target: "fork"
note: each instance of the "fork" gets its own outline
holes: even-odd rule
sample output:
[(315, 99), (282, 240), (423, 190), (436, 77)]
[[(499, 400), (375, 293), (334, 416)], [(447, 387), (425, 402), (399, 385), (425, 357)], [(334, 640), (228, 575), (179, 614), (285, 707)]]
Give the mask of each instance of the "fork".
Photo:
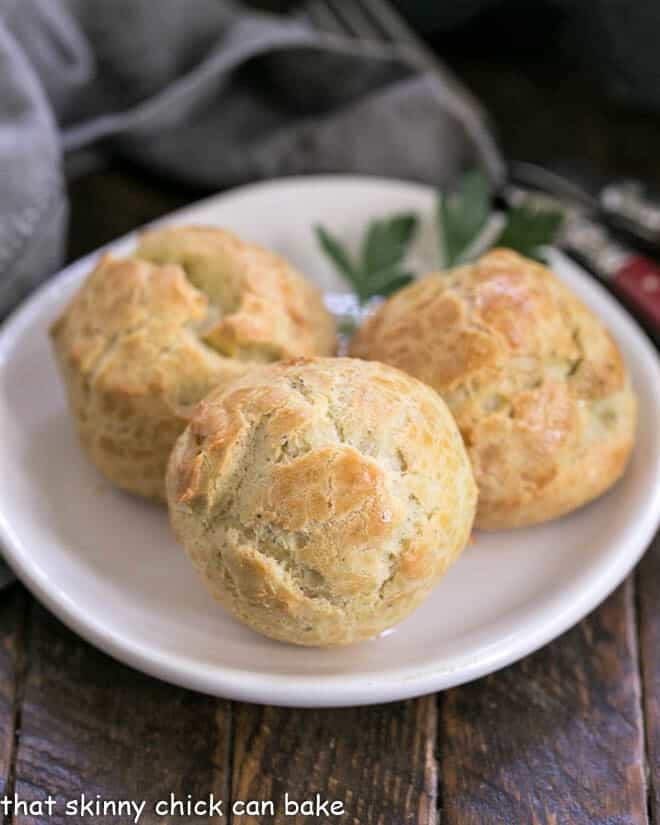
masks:
[(366, 46), (387, 45), (403, 52), (411, 63), (441, 79), (447, 107), (460, 114), (463, 123), (480, 145), (491, 178), (498, 186), (498, 195), (510, 206), (516, 206), (522, 197), (539, 193), (564, 212), (564, 227), (558, 243), (570, 254), (575, 257), (617, 293), (637, 319), (643, 323), (656, 341), (660, 340), (660, 267), (651, 259), (637, 253), (611, 236), (603, 224), (611, 224), (615, 229), (624, 230), (635, 240), (660, 245), (660, 208), (635, 191), (636, 200), (630, 197), (630, 188), (611, 183), (596, 199), (576, 185), (534, 164), (504, 163), (495, 141), (487, 112), (471, 93), (386, 0), (307, 0), (302, 11), (316, 29), (326, 34), (351, 38)]
[(408, 63), (432, 74), (442, 85), (444, 104), (463, 124), (480, 150), (486, 170), (493, 181), (500, 182), (505, 174), (505, 166), (492, 135), (494, 131), (487, 112), (480, 102), (447, 65), (432, 51), (398, 12), (385, 0), (308, 0), (301, 7), (303, 13), (315, 29), (327, 35), (350, 38), (366, 46), (389, 46), (404, 55)]
[[(432, 50), (387, 0), (309, 0), (301, 8), (316, 29), (327, 34), (349, 37), (366, 45), (387, 45), (404, 51), (408, 60), (441, 78), (445, 89), (475, 112), (484, 130), (492, 130), (490, 117), (480, 102), (452, 71)], [(647, 195), (639, 181), (622, 180), (609, 183), (595, 196), (577, 184), (534, 163), (510, 161), (506, 165), (506, 179), (508, 184), (550, 194), (559, 200), (580, 208), (649, 248), (660, 249), (660, 205)], [(505, 164), (498, 159), (501, 180), (503, 179)]]
[(486, 125), (488, 121), (488, 115), (482, 105), (452, 71), (426, 44), (398, 12), (384, 0), (311, 0), (302, 7), (315, 28), (329, 34), (348, 36), (367, 44), (393, 46), (406, 52), (408, 57), (413, 63), (442, 76), (445, 85), (450, 92), (464, 99)]

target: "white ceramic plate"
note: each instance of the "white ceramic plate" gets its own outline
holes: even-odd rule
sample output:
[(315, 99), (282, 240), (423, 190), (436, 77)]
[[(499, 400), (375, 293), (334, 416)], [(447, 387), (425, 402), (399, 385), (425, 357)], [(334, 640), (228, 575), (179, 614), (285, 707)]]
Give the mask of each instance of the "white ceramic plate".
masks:
[[(0, 337), (0, 535), (8, 563), (37, 597), (74, 630), (113, 656), (155, 676), (208, 693), (250, 701), (297, 706), (339, 706), (395, 700), (453, 686), (505, 666), (559, 635), (597, 605), (628, 573), (649, 543), (660, 516), (660, 372), (656, 354), (630, 318), (594, 280), (556, 252), (553, 256), (557, 272), (607, 323), (622, 347), (640, 398), (639, 439), (625, 479), (599, 501), (562, 520), (532, 529), (479, 535), (422, 608), (392, 632), (377, 640), (346, 649), (324, 650), (298, 648), (264, 639), (231, 620), (206, 594), (173, 538), (165, 511), (112, 489), (85, 460), (76, 439), (47, 339), (47, 327), (90, 269), (95, 254), (72, 265), (35, 294), (6, 322)], [(207, 200), (166, 219), (222, 225), (280, 251), (326, 289), (346, 289), (318, 250), (311, 227), (319, 221), (355, 243), (369, 218), (402, 209), (415, 209), (425, 218), (414, 254), (429, 269), (434, 259), (433, 191), (421, 186), (372, 178), (322, 177), (292, 179), (251, 186)], [(130, 249), (135, 240), (129, 236), (110, 246), (119, 253)]]

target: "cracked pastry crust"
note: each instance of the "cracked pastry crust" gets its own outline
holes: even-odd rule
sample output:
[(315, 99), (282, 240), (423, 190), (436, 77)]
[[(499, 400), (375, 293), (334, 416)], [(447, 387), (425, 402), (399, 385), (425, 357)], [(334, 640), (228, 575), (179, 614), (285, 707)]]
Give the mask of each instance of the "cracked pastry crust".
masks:
[(473, 264), (429, 276), (397, 293), (382, 305), (358, 332), (351, 344), (350, 355), (389, 363), (423, 380), (440, 393), (455, 416), (470, 457), (479, 490), (479, 503), (475, 526), (488, 530), (541, 523), (569, 512), (602, 494), (622, 475), (633, 446), (636, 422), (636, 402), (619, 350), (604, 326), (549, 269), (508, 249), (496, 249)]
[(209, 590), (237, 619), (269, 637), (298, 644), (324, 646), (347, 644), (370, 638), (403, 619), (422, 602), (468, 542), (476, 504), (476, 488), (460, 434), (443, 400), (424, 384), (387, 365), (344, 358), (321, 358), (270, 365), (256, 370), (211, 393), (199, 406), (171, 454), (167, 478), (168, 501), (173, 529)]
[(332, 355), (336, 346), (334, 320), (324, 308), (320, 292), (280, 257), (217, 228), (171, 227), (144, 232), (133, 255), (122, 260), (105, 254), (50, 331), (83, 446), (96, 467), (117, 486), (137, 495), (165, 501), (165, 470), (171, 448), (189, 420), (194, 405), (218, 384), (224, 383), (258, 364), (295, 356)]

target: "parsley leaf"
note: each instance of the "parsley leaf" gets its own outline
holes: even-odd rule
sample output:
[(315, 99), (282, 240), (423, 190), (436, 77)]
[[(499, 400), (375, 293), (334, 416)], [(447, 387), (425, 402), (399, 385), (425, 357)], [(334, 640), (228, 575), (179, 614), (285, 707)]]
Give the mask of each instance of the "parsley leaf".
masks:
[(416, 216), (410, 213), (402, 213), (386, 219), (373, 221), (369, 227), (365, 236), (362, 252), (362, 263), (364, 271), (371, 273), (396, 266), (403, 258), (416, 230), (417, 220)]
[(337, 269), (352, 283), (359, 279), (357, 271), (354, 267), (349, 255), (339, 240), (323, 227), (318, 224), (315, 228), (317, 237), (322, 248), (326, 254), (334, 263)]
[(543, 258), (538, 253), (538, 247), (552, 243), (563, 221), (563, 215), (561, 211), (552, 209), (531, 207), (533, 206), (523, 204), (510, 210), (507, 217), (507, 221), (501, 232), (495, 240), (495, 245), (511, 248), (523, 255), (545, 262)]
[(489, 182), (483, 173), (476, 170), (467, 173), (462, 179), (456, 191), (449, 195), (440, 193), (438, 197), (437, 215), (441, 240), (441, 258), (445, 267), (449, 268), (461, 262), (469, 248), (484, 228), (491, 213), (491, 194)]
[(355, 261), (339, 240), (321, 225), (314, 228), (322, 249), (345, 278), (351, 283), (361, 303), (376, 295), (387, 296), (411, 282), (414, 277), (412, 273), (403, 268), (403, 261), (416, 232), (418, 224), (418, 218), (414, 213), (404, 212), (382, 219), (372, 221), (367, 228), (361, 246), (359, 260)]
[[(488, 222), (492, 206), (492, 195), (487, 178), (480, 171), (470, 171), (463, 177), (456, 191), (450, 195), (439, 193), (438, 197), (437, 216), (442, 245), (441, 250), (444, 267), (449, 268), (466, 261), (471, 248)], [(542, 260), (538, 252), (539, 247), (553, 242), (564, 218), (561, 211), (524, 203), (513, 207), (506, 213), (504, 226), (496, 238), (489, 243), (489, 247), (497, 246), (510, 248), (525, 256)]]
[[(417, 230), (419, 219), (413, 212), (403, 212), (382, 219), (374, 220), (366, 228), (356, 260), (336, 237), (322, 226), (316, 226), (315, 231), (322, 249), (338, 270), (352, 286), (362, 305), (373, 296), (388, 296), (414, 280), (414, 274), (404, 267), (404, 259)], [(490, 220), (492, 209), (492, 191), (488, 180), (484, 174), (477, 170), (466, 173), (453, 194), (438, 193), (437, 218), (441, 241), (442, 266), (449, 268), (468, 261), (478, 249), (473, 247), (481, 235), (478, 253), (483, 255), (486, 238), (481, 234)], [(540, 260), (538, 248), (554, 241), (563, 219), (561, 211), (534, 205), (533, 199), (511, 208), (504, 216), (504, 224), (497, 237), (489, 239), (488, 248), (495, 245), (510, 248), (526, 256)]]

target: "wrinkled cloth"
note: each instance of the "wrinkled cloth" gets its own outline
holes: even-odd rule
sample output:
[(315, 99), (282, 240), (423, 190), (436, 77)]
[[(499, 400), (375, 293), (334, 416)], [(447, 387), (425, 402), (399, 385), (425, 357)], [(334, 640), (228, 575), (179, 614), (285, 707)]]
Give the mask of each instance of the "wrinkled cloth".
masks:
[(220, 0), (7, 0), (0, 0), (0, 317), (60, 265), (67, 214), (63, 159), (94, 147), (129, 158), (158, 173), (211, 188), (222, 188), (251, 180), (288, 174), (335, 171), (386, 174), (445, 186), (465, 167), (480, 165), (495, 181), (502, 176), (502, 163), (478, 105), (450, 80), (422, 69), (414, 53), (404, 47), (361, 46), (349, 39), (316, 31), (300, 12), (296, 17), (271, 16)]

